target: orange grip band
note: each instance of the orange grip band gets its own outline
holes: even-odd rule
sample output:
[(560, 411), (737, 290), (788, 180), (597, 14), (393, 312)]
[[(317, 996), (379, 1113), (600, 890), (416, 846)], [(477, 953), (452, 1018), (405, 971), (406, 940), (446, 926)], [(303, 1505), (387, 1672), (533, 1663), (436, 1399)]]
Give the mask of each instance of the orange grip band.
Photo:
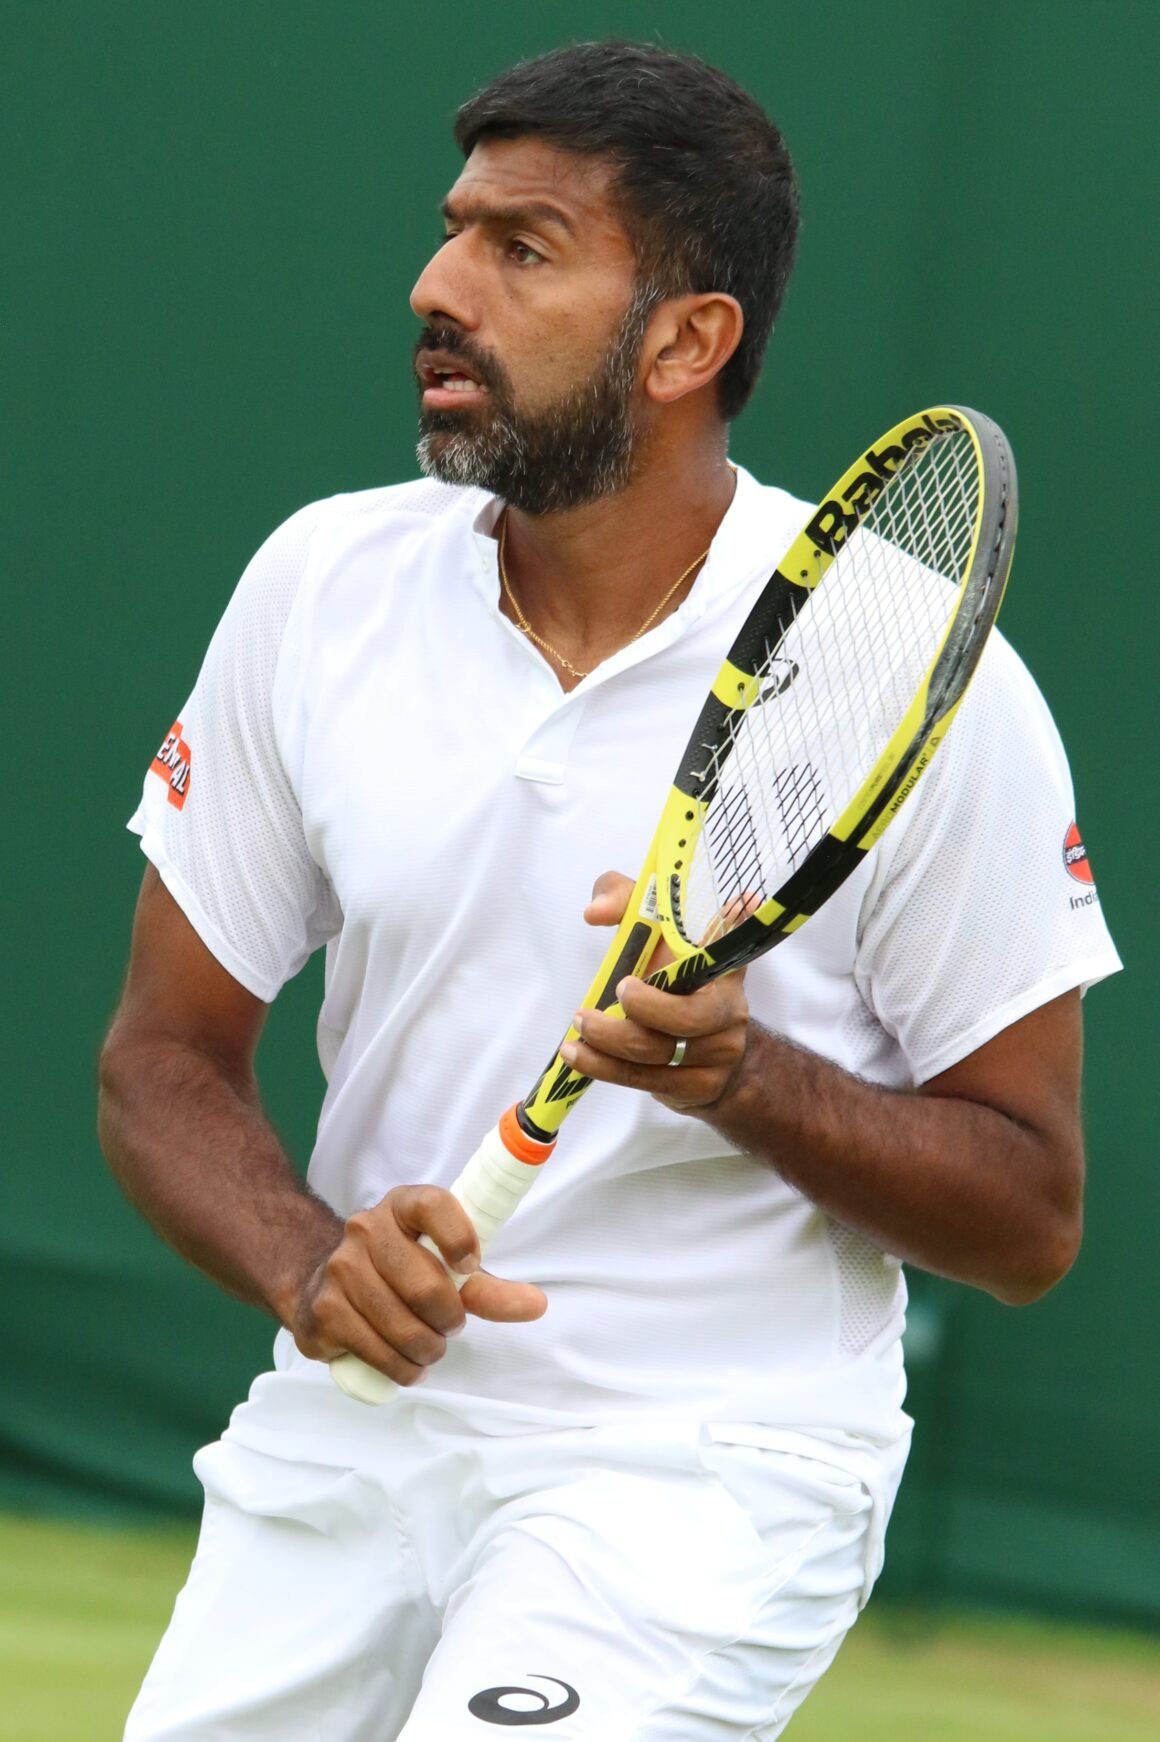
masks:
[(518, 1120), (516, 1103), (501, 1115), (499, 1123), (499, 1133), (504, 1146), (515, 1159), (530, 1165), (540, 1165), (549, 1158), (555, 1146), (555, 1140), (545, 1145), (529, 1137), (524, 1131)]

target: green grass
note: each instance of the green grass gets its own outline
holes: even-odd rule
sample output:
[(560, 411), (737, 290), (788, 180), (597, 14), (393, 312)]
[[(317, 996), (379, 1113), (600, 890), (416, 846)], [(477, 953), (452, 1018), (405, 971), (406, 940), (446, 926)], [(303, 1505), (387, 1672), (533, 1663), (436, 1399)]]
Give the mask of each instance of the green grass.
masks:
[[(834, 1668), (789, 1727), (791, 1742), (1154, 1742), (1160, 1727), (1160, 1640), (1014, 1619), (949, 1616), (922, 1628), (892, 1611), (871, 1611), (849, 1638)], [(127, 1710), (186, 1571), (194, 1540), (189, 1530), (109, 1530), (34, 1520), (0, 1518), (0, 1735), (4, 1742), (118, 1742)]]
[(128, 1709), (187, 1570), (195, 1539), (193, 1531), (104, 1529), (39, 1520), (0, 1518), (0, 1734), (5, 1742), (118, 1742)]
[(922, 1627), (892, 1611), (870, 1609), (847, 1639), (834, 1666), (786, 1731), (792, 1742), (1155, 1742), (1160, 1730), (1160, 1640), (1098, 1629), (1056, 1625), (1006, 1616), (970, 1617), (952, 1612)]

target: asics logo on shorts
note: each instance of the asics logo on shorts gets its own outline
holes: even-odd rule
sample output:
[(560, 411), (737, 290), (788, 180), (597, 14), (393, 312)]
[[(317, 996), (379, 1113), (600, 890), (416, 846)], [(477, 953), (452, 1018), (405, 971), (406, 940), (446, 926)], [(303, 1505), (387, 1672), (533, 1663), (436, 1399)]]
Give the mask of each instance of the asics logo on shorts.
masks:
[[(552, 1677), (529, 1674), (528, 1679), (550, 1683), (564, 1692), (565, 1699), (554, 1705), (542, 1691), (516, 1686), (498, 1686), (486, 1689), (473, 1696), (468, 1703), (469, 1713), (487, 1723), (504, 1726), (544, 1725), (553, 1723), (574, 1713), (580, 1705), (580, 1696), (569, 1684)], [(513, 1696), (538, 1700), (541, 1704), (531, 1709), (514, 1708), (501, 1702)]]

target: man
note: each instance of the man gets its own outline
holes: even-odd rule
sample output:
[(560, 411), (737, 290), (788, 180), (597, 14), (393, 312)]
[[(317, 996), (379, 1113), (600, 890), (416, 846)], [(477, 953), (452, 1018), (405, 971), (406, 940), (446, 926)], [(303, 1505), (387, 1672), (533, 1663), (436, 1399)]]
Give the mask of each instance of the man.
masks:
[[(900, 1257), (1017, 1302), (1036, 1298), (1071, 1264), (1080, 1232), (1079, 989), (1119, 965), (1096, 906), (1070, 904), (1062, 847), (1073, 813), (1066, 763), (1042, 701), (1010, 649), (996, 639), (925, 788), (828, 908), (770, 959), (683, 1000), (631, 982), (622, 1023), (588, 1012), (573, 1061), (598, 1081), (537, 1190), (495, 1242), (485, 1272), (470, 1223), (445, 1188), (503, 1105), (531, 1080), (596, 963), (579, 911), (599, 925), (614, 924), (696, 705), (759, 587), (809, 511), (729, 466), (727, 425), (751, 392), (793, 255), (797, 193), (777, 129), (729, 79), (695, 61), (645, 46), (590, 43), (516, 68), (464, 106), (456, 125), (466, 164), (445, 204), (447, 239), (415, 285), (424, 482), (313, 504), (272, 535), (246, 572), (133, 819), (148, 857), (126, 990), (103, 1056), (103, 1141), (125, 1189), (167, 1239), (228, 1289), (279, 1317), (276, 1365), (196, 1464), (208, 1496), (201, 1547), (126, 1736), (455, 1742), (510, 1725), (553, 1725), (558, 1737), (670, 1742), (777, 1735), (832, 1658), (872, 1585), (905, 1452)], [(251, 1066), (267, 1002), (323, 944), (328, 972), (318, 1039), (328, 1082), (308, 1189), (301, 1187), (263, 1116)], [(343, 1397), (324, 1363), (351, 1350), (405, 1388), (380, 1411)], [(421, 1234), (468, 1280), (459, 1294)]]

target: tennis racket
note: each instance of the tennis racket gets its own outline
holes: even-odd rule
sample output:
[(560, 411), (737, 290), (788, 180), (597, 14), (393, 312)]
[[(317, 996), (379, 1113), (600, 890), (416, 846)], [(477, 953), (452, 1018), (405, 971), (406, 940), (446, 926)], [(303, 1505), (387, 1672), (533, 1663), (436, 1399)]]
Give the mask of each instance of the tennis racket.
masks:
[[(830, 491), (765, 585), (714, 680), (691, 734), (623, 920), (582, 1005), (619, 1015), (614, 990), (626, 975), (643, 976), (662, 937), (674, 958), (649, 976), (650, 983), (683, 994), (750, 962), (799, 930), (864, 860), (928, 768), (966, 691), (1001, 601), (1013, 554), (1017, 516), (1017, 478), (1008, 442), (993, 421), (964, 407), (938, 406), (901, 421), (861, 455)], [(551, 1153), (560, 1127), (591, 1081), (565, 1063), (558, 1050), (525, 1098), (506, 1112), (451, 1187), (471, 1218), (483, 1247), (510, 1217)], [(362, 1402), (381, 1403), (397, 1391), (394, 1383), (350, 1353), (330, 1363), (341, 1389)]]

